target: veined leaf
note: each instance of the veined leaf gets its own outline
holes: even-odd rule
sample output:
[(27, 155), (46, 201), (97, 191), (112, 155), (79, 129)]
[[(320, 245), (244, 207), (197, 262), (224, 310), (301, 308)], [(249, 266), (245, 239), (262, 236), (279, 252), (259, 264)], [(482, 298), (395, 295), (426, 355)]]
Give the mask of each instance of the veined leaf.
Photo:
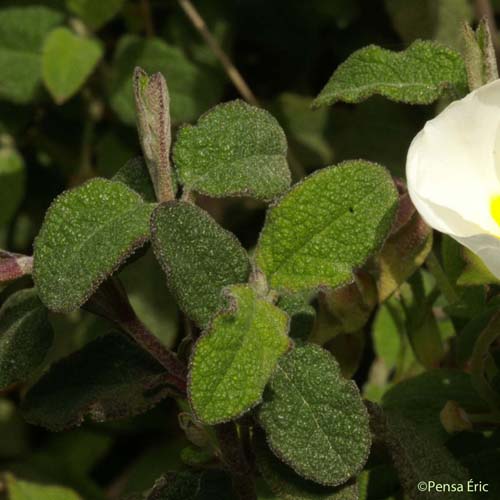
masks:
[(228, 196), (249, 196), (266, 200), (274, 198), (285, 191), (289, 187), (291, 180), (286, 158), (287, 145), (285, 135), (275, 118), (266, 111), (237, 100), (219, 105), (214, 108), (201, 117), (196, 126), (186, 126), (180, 130), (174, 148), (174, 162), (179, 174), (179, 180), (187, 188), (208, 195), (217, 197)]
[(259, 419), (266, 432), (269, 445), (274, 453), (303, 477), (324, 485), (336, 486), (345, 482), (361, 470), (367, 459), (371, 442), (367, 413), (355, 383), (342, 378), (338, 364), (328, 352), (312, 343), (295, 349), (281, 359), (269, 383), (259, 415)]
[(42, 302), (50, 309), (57, 311), (71, 311), (83, 304), (103, 281), (131, 254), (149, 239), (149, 218), (154, 206), (143, 202), (140, 196), (121, 183), (96, 178), (79, 187), (64, 193), (57, 198), (47, 212), (42, 228), (35, 242), (33, 277)]
[(198, 341), (192, 354), (190, 378), (188, 388), (192, 408), (201, 421), (210, 425), (226, 421), (239, 416), (258, 403), (261, 399), (264, 388), (279, 358), (289, 347), (289, 339), (287, 335), (288, 323), (288, 316), (275, 306), (257, 296), (254, 290), (247, 286), (240, 285), (228, 288), (229, 310), (223, 312), (214, 319), (208, 331)]
[(271, 287), (291, 291), (307, 290), (321, 286), (337, 287), (352, 280), (352, 270), (363, 264), (367, 258), (381, 246), (390, 228), (397, 206), (397, 192), (387, 171), (376, 164), (364, 161), (349, 161), (336, 166), (328, 167), (310, 176), (295, 186), (274, 206), (268, 210), (266, 222), (260, 237), (256, 252), (256, 261), (259, 268), (264, 272)]
[(398, 53), (372, 45), (356, 51), (343, 63), (339, 66), (314, 102), (314, 106), (331, 105), (338, 101), (358, 103), (377, 93), (395, 101), (413, 104), (430, 104), (447, 92), (458, 96), (467, 93), (467, 80), (464, 62), (459, 53), (437, 43), (428, 41), (416, 41), (405, 51)]

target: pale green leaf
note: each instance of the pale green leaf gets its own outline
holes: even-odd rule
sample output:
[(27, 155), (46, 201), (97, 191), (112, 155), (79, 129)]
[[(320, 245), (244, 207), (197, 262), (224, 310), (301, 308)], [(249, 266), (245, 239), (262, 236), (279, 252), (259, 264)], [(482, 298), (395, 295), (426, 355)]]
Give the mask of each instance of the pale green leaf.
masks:
[(178, 172), (180, 182), (188, 189), (215, 197), (230, 196), (249, 196), (266, 200), (274, 198), (282, 193), (289, 187), (291, 180), (286, 158), (287, 146), (285, 135), (275, 118), (266, 111), (237, 100), (217, 106), (201, 117), (196, 126), (186, 126), (180, 130), (174, 148), (174, 162)]
[(87, 25), (94, 29), (98, 29), (112, 19), (120, 10), (126, 0), (66, 0), (67, 8), (82, 19)]
[(287, 335), (288, 323), (287, 315), (270, 303), (258, 297), (253, 289), (247, 286), (240, 285), (228, 288), (229, 309), (223, 312), (214, 319), (208, 331), (199, 339), (192, 354), (190, 378), (188, 388), (192, 408), (200, 420), (208, 424), (214, 424), (235, 418), (257, 404), (261, 399), (264, 388), (279, 358), (289, 347), (289, 339)]
[(259, 415), (259, 419), (266, 432), (269, 445), (274, 453), (303, 477), (324, 485), (340, 485), (359, 472), (363, 467), (367, 459), (371, 443), (367, 412), (355, 383), (342, 378), (338, 364), (328, 352), (312, 343), (298, 348), (281, 358), (266, 390), (263, 403)]
[(83, 500), (74, 490), (61, 486), (42, 484), (18, 479), (11, 474), (6, 474), (5, 479), (7, 494), (7, 500)]
[(57, 311), (71, 311), (83, 304), (103, 281), (116, 270), (119, 265), (149, 239), (149, 218), (154, 205), (144, 203), (140, 196), (121, 183), (97, 178), (79, 187), (64, 193), (55, 200), (47, 212), (43, 225), (35, 242), (33, 277), (42, 302), (50, 309)]
[(12, 384), (26, 380), (43, 361), (52, 343), (53, 332), (47, 317), (47, 311), (39, 299), (34, 289), (29, 289), (16, 292), (5, 301), (0, 310), (0, 389), (5, 388)]
[(246, 252), (234, 235), (221, 227), (203, 210), (193, 205), (182, 202), (171, 202), (160, 205), (154, 212), (152, 218), (152, 243), (155, 254), (167, 276), (168, 283), (181, 309), (204, 328), (223, 304), (222, 289), (226, 286), (247, 281), (250, 270), (250, 265)]
[(52, 31), (45, 40), (42, 57), (42, 74), (45, 85), (57, 103), (61, 104), (74, 95), (82, 86), (93, 71), (103, 54), (101, 43), (97, 40), (76, 35), (67, 28), (61, 27)]
[(352, 271), (363, 264), (370, 255), (380, 248), (391, 226), (397, 205), (397, 192), (387, 171), (379, 165), (359, 160), (328, 167), (310, 176), (292, 188), (276, 205), (269, 209), (265, 225), (261, 234), (256, 252), (256, 264), (265, 274), (272, 288), (296, 291), (322, 286), (337, 287), (352, 280)]
[(24, 196), (25, 188), (25, 166), (24, 161), (20, 154), (15, 150), (9, 147), (4, 147), (0, 149), (0, 226), (9, 222), (14, 215), (20, 204)]
[(398, 53), (372, 45), (358, 50), (336, 69), (329, 81), (314, 102), (315, 106), (331, 105), (338, 101), (353, 103), (360, 102), (373, 95), (378, 94), (395, 101), (416, 104), (430, 104), (447, 92), (453, 95), (461, 95), (467, 93), (467, 80), (464, 62), (459, 53), (437, 43), (426, 41), (416, 41), (406, 50)]

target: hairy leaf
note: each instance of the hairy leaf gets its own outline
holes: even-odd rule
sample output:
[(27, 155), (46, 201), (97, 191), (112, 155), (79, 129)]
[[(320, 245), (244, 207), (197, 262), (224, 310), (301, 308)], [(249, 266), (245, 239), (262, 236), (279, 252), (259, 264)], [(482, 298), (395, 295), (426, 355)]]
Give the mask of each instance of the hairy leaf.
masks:
[(368, 416), (355, 383), (342, 378), (338, 364), (328, 352), (312, 343), (298, 348), (281, 358), (266, 390), (259, 418), (267, 434), (268, 443), (275, 454), (302, 476), (321, 484), (334, 486), (342, 484), (361, 470), (367, 459), (371, 442), (368, 421)]
[(284, 133), (276, 120), (266, 111), (249, 105), (237, 99), (217, 106), (201, 117), (196, 126), (186, 126), (180, 130), (174, 149), (174, 162), (177, 168), (180, 182), (187, 188), (211, 196), (249, 196), (266, 200), (274, 198), (282, 193), (289, 187), (291, 180), (286, 158), (287, 145)]
[(137, 157), (129, 160), (116, 173), (112, 178), (113, 181), (118, 181), (123, 183), (133, 190), (140, 194), (143, 199), (148, 202), (156, 202), (156, 197), (153, 185), (145, 162), (142, 157)]
[(415, 104), (431, 104), (446, 92), (458, 95), (466, 94), (467, 88), (467, 80), (464, 62), (459, 53), (437, 43), (428, 41), (416, 41), (405, 51), (397, 53), (372, 45), (356, 51), (342, 64), (335, 71), (329, 81), (314, 102), (314, 106), (331, 105), (338, 101), (356, 103), (376, 94), (382, 95), (394, 101)]
[(24, 161), (20, 154), (15, 150), (9, 147), (4, 147), (0, 149), (0, 226), (9, 222), (14, 215), (20, 204), (24, 196), (25, 188), (25, 166)]
[(39, 299), (34, 289), (17, 291), (5, 301), (0, 310), (0, 389), (5, 388), (12, 384), (26, 380), (43, 361), (52, 343), (53, 332), (47, 317), (47, 311)]
[(119, 12), (123, 5), (125, 0), (66, 0), (67, 8), (82, 19), (87, 25), (94, 29), (98, 29), (110, 20)]
[(0, 98), (17, 103), (27, 103), (33, 98), (41, 79), (41, 50), (45, 36), (55, 27), (63, 21), (63, 14), (53, 9), (40, 5), (35, 6), (9, 7), (0, 8)]
[(136, 415), (151, 408), (173, 391), (166, 381), (164, 368), (146, 352), (122, 334), (115, 333), (103, 336), (87, 344), (84, 348), (57, 362), (50, 369), (28, 392), (22, 404), (23, 415), (28, 422), (56, 431), (79, 425), (87, 418), (99, 422)]
[(93, 71), (103, 54), (103, 50), (100, 42), (94, 39), (80, 37), (66, 28), (61, 27), (52, 31), (45, 40), (42, 57), (42, 74), (45, 85), (57, 103), (61, 104), (74, 95), (81, 87)]
[(169, 286), (174, 294), (181, 309), (204, 328), (223, 304), (222, 289), (226, 286), (247, 281), (250, 269), (247, 254), (233, 234), (223, 229), (203, 210), (193, 205), (182, 202), (171, 202), (160, 205), (154, 212), (152, 218), (152, 243), (155, 254), (166, 274)]
[(397, 205), (397, 192), (387, 171), (378, 165), (364, 161), (353, 161), (326, 168), (310, 176), (295, 186), (268, 212), (265, 225), (261, 234), (256, 252), (256, 264), (265, 274), (271, 288), (296, 291), (323, 286), (336, 287), (352, 280), (352, 271), (364, 263), (367, 258), (381, 246), (390, 228)]
[(229, 309), (216, 317), (207, 332), (199, 339), (192, 354), (190, 378), (188, 388), (192, 408), (201, 421), (208, 424), (213, 424), (229, 420), (242, 414), (261, 400), (263, 390), (279, 358), (288, 349), (289, 341), (287, 336), (288, 318), (286, 314), (265, 300), (258, 297), (251, 287), (241, 285), (228, 288)]
[(5, 477), (5, 483), (7, 494), (6, 500), (29, 500), (33, 499), (40, 500), (82, 500), (82, 498), (74, 491), (68, 488), (60, 486), (43, 484), (18, 479), (8, 472)]
[(134, 250), (143, 245), (149, 236), (149, 218), (154, 205), (144, 203), (140, 196), (121, 183), (97, 178), (79, 187), (64, 193), (55, 200), (47, 212), (43, 225), (35, 242), (33, 277), (42, 302), (50, 309), (57, 311), (71, 311), (83, 304), (95, 290)]

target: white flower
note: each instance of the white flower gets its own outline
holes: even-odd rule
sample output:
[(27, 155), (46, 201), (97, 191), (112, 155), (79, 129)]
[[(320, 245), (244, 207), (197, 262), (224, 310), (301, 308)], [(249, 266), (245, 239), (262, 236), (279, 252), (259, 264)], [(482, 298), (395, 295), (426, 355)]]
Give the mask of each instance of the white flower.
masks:
[(435, 229), (449, 235), (478, 255), (496, 277), (500, 279), (500, 80), (496, 80), (472, 92), (462, 99), (451, 104), (435, 118), (429, 121), (413, 140), (408, 152), (406, 170), (409, 194), (414, 204), (426, 222)]

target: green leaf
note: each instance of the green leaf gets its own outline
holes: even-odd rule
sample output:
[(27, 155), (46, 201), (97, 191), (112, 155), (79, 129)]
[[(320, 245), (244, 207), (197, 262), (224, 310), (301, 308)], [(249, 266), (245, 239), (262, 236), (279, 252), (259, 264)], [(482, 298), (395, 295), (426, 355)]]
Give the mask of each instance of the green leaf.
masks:
[(397, 205), (397, 192), (387, 171), (376, 164), (360, 160), (329, 167), (311, 175), (295, 186), (274, 206), (268, 210), (266, 222), (261, 234), (256, 252), (256, 261), (272, 288), (298, 291), (322, 286), (337, 287), (352, 280), (352, 270), (362, 265), (371, 254), (380, 248), (391, 226)]
[(3, 445), (0, 449), (0, 460), (10, 459), (19, 456), (24, 455), (29, 448), (28, 441), (28, 427), (22, 418), (15, 403), (8, 399), (4, 398), (0, 398), (0, 441)]
[(342, 378), (338, 364), (330, 354), (318, 346), (310, 344), (295, 349), (281, 359), (269, 383), (259, 415), (259, 419), (267, 434), (268, 443), (275, 454), (303, 477), (324, 485), (340, 485), (359, 472), (363, 467), (367, 459), (371, 442), (367, 413), (355, 383)]
[(112, 19), (121, 9), (125, 0), (66, 0), (67, 8), (82, 19), (89, 27), (96, 30), (98, 29)]
[(247, 286), (239, 285), (228, 288), (229, 309), (215, 318), (206, 334), (201, 336), (194, 349), (191, 360), (191, 370), (188, 390), (192, 408), (199, 419), (203, 422), (211, 425), (235, 418), (260, 402), (264, 388), (279, 358), (289, 347), (289, 339), (287, 335), (288, 317), (281, 310), (257, 296), (254, 290)]
[(155, 205), (144, 203), (140, 196), (121, 183), (97, 178), (79, 187), (64, 193), (55, 200), (47, 212), (43, 225), (35, 242), (33, 277), (42, 302), (51, 310), (65, 312), (76, 309), (83, 304), (104, 280), (115, 271), (123, 261), (148, 240), (149, 234), (149, 217)]
[(34, 289), (17, 291), (5, 301), (0, 310), (0, 390), (12, 384), (26, 380), (43, 361), (52, 344), (53, 332), (47, 317), (47, 311), (39, 299)]
[(339, 101), (358, 103), (373, 95), (378, 94), (395, 101), (413, 104), (430, 104), (447, 92), (457, 95), (461, 95), (467, 92), (467, 80), (464, 62), (459, 53), (437, 43), (426, 41), (416, 41), (405, 51), (397, 53), (372, 45), (356, 51), (343, 63), (339, 66), (314, 102), (314, 106), (331, 105)]
[(0, 10), (0, 99), (5, 99), (17, 103), (26, 103), (33, 99), (41, 78), (41, 58), (40, 54), (45, 36), (55, 27), (63, 21), (63, 14), (46, 6), (7, 7)]
[(9, 222), (15, 214), (24, 196), (25, 190), (25, 166), (23, 158), (16, 150), (9, 147), (4, 147), (0, 149), (0, 227)]
[(259, 433), (254, 436), (254, 448), (258, 469), (274, 494), (280, 499), (285, 500), (359, 500), (359, 493), (356, 483), (350, 483), (337, 487), (329, 487), (320, 485), (304, 479), (295, 473), (292, 469), (281, 462), (273, 455), (266, 444), (263, 436)]
[(7, 500), (30, 500), (34, 499), (39, 500), (83, 500), (77, 493), (70, 489), (65, 487), (45, 484), (39, 484), (34, 482), (17, 479), (13, 475), (9, 473), (5, 475), (5, 482), (7, 493)]
[(101, 43), (97, 40), (78, 36), (66, 28), (62, 27), (54, 30), (48, 35), (43, 46), (42, 61), (42, 74), (45, 85), (57, 103), (62, 104), (71, 97), (81, 88), (96, 66), (103, 54)]
[(118, 181), (123, 183), (133, 190), (140, 194), (143, 199), (148, 202), (156, 202), (156, 197), (153, 185), (147, 167), (143, 158), (141, 157), (137, 157), (129, 160), (116, 173), (112, 178), (113, 181)]
[(28, 392), (22, 404), (23, 417), (30, 423), (43, 426), (50, 430), (58, 431), (81, 424), (87, 416), (92, 421), (99, 422), (136, 415), (150, 409), (173, 391), (166, 381), (164, 368), (146, 352), (122, 334), (115, 333), (103, 336), (89, 343), (82, 349), (55, 363), (51, 368)]
[(180, 181), (186, 188), (211, 196), (219, 197), (228, 196), (249, 196), (260, 199), (269, 200), (283, 193), (290, 185), (291, 179), (286, 159), (287, 145), (284, 133), (275, 118), (266, 111), (237, 100), (217, 106), (201, 117), (196, 126), (186, 126), (179, 131), (173, 154)]
[(167, 281), (181, 309), (204, 328), (223, 304), (222, 289), (226, 286), (247, 281), (250, 270), (250, 266), (246, 252), (234, 235), (221, 227), (203, 210), (193, 205), (182, 202), (169, 202), (159, 206), (154, 212), (152, 218), (152, 243), (155, 254), (167, 276)]
[(497, 285), (500, 284), (500, 280), (494, 276), (481, 259), (477, 255), (466, 248), (464, 246), (462, 250), (466, 265), (456, 282), (458, 286), (476, 286), (480, 285), (493, 284)]
[(289, 337), (296, 339), (301, 339), (305, 340), (311, 332), (316, 315), (316, 310), (310, 303), (312, 299), (312, 295), (309, 291), (293, 294), (285, 294), (280, 297), (277, 303), (278, 307), (285, 311), (290, 317), (290, 328)]
[(159, 72), (166, 75), (171, 99), (171, 115), (173, 124), (195, 119), (212, 105), (220, 99), (221, 87), (219, 80), (209, 71), (195, 65), (185, 57), (183, 53), (177, 48), (169, 45), (159, 38), (143, 39), (134, 35), (126, 35), (120, 40), (115, 55), (111, 88), (111, 105), (122, 121), (130, 125), (135, 125), (135, 108), (132, 84), (132, 75), (135, 67), (139, 66), (149, 73)]

